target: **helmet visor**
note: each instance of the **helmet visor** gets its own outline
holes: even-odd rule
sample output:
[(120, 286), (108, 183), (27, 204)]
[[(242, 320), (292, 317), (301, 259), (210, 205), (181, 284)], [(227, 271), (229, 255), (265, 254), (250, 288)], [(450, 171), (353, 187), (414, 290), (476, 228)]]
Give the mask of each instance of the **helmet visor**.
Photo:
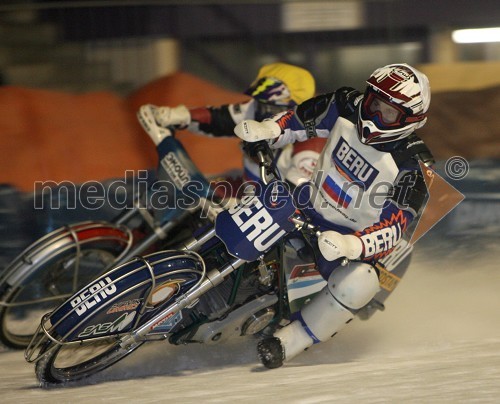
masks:
[(406, 112), (394, 104), (390, 103), (374, 92), (368, 92), (368, 93), (363, 102), (363, 107), (365, 115), (377, 124), (378, 127), (391, 127), (400, 126), (402, 118), (406, 117)]
[(368, 90), (365, 95), (362, 105), (362, 111), (363, 119), (369, 119), (380, 129), (385, 130), (389, 130), (406, 126), (406, 125), (423, 120), (425, 118), (425, 114), (413, 116), (411, 112), (405, 108), (397, 104), (391, 103), (384, 97), (373, 91)]

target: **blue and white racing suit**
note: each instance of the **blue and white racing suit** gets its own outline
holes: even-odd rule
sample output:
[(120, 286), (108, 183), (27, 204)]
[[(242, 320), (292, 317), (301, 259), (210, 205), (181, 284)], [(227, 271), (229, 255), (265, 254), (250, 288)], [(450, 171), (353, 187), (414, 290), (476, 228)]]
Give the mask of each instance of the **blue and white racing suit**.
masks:
[[(413, 134), (408, 138), (395, 142), (378, 145), (366, 145), (359, 140), (357, 129), (359, 105), (364, 95), (352, 88), (342, 88), (333, 93), (319, 96), (302, 103), (295, 109), (279, 114), (272, 118), (281, 126), (282, 133), (272, 144), (272, 148), (281, 148), (287, 144), (315, 137), (328, 138), (321, 153), (310, 183), (303, 186), (296, 192), (303, 211), (323, 230), (334, 230), (344, 234), (354, 234), (361, 239), (363, 246), (362, 261), (373, 262), (389, 254), (400, 240), (411, 222), (417, 215), (426, 197), (426, 189), (418, 162), (430, 163), (432, 156), (422, 140)], [(319, 253), (317, 258), (320, 271), (325, 278), (340, 262), (326, 262)]]

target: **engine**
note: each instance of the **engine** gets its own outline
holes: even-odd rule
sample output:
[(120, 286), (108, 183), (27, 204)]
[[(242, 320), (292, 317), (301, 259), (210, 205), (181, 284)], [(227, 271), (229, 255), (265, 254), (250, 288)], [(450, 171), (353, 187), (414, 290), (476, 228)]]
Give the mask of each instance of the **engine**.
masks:
[(203, 295), (195, 306), (188, 311), (184, 310), (183, 315), (182, 329), (176, 333), (170, 338), (170, 342), (177, 344), (193, 342), (215, 343), (231, 335), (252, 334), (261, 330), (273, 319), (275, 314), (274, 309), (268, 308), (277, 302), (276, 289), (278, 272), (276, 263), (272, 262), (265, 263), (263, 262), (258, 265), (249, 264), (230, 276), (223, 282)]

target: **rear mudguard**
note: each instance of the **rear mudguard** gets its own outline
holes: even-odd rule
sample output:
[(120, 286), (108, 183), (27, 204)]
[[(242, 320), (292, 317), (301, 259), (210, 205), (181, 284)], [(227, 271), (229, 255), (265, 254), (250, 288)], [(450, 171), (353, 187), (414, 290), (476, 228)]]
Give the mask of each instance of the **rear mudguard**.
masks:
[(146, 320), (172, 300), (186, 292), (204, 276), (204, 268), (200, 257), (194, 253), (179, 251), (162, 251), (142, 257), (138, 257), (108, 272), (75, 294), (53, 312), (42, 325), (49, 336), (62, 343), (119, 334), (128, 332), (141, 322)]
[(46, 264), (68, 250), (74, 249), (76, 253), (77, 248), (88, 245), (92, 243), (100, 243), (115, 242), (123, 245), (123, 250), (119, 256), (123, 256), (131, 247), (133, 240), (130, 230), (123, 226), (105, 222), (94, 222), (89, 221), (75, 224), (57, 229), (49, 233), (32, 244), (28, 247), (17, 257), (12, 262), (4, 271), (0, 280), (0, 285), (8, 284), (11, 287), (16, 287), (26, 280), (32, 274), (39, 270), (40, 267)]

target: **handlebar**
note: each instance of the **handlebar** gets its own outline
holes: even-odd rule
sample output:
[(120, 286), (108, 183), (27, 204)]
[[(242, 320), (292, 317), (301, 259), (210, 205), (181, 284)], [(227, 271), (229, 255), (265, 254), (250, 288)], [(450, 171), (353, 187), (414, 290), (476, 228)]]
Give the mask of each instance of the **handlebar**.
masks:
[(297, 228), (302, 230), (306, 230), (314, 234), (318, 237), (321, 235), (321, 231), (320, 231), (318, 226), (313, 226), (310, 222), (306, 221), (299, 216), (294, 216), (289, 219), (296, 225)]
[(246, 154), (251, 157), (256, 159), (259, 165), (259, 169), (260, 177), (261, 181), (266, 185), (269, 183), (268, 176), (270, 176), (275, 179), (282, 179), (278, 171), (274, 162), (274, 154), (269, 145), (267, 141), (263, 140), (264, 141), (253, 142), (243, 142), (243, 148)]
[[(265, 185), (269, 184), (268, 176), (271, 174), (275, 179), (281, 179), (281, 177), (274, 162), (274, 154), (267, 141), (264, 140), (252, 143), (248, 142), (243, 142), (243, 150), (251, 157), (256, 158), (259, 164), (260, 174), (261, 180)], [(313, 225), (308, 221), (303, 219), (301, 215), (298, 213), (289, 219), (296, 225), (297, 229), (304, 230), (316, 235), (318, 238), (321, 233), (318, 226)]]

